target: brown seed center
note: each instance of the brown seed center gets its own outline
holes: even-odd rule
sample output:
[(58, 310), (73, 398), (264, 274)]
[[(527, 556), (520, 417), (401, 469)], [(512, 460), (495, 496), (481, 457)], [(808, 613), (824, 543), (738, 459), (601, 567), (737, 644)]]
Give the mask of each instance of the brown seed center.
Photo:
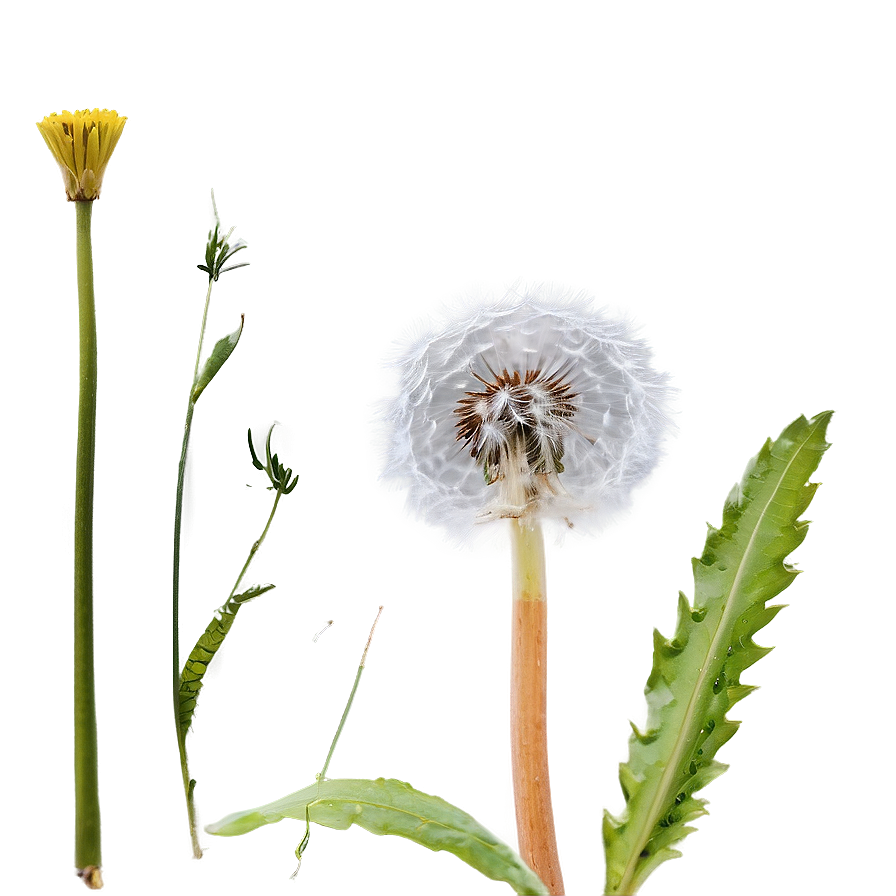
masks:
[(577, 409), (575, 402), (577, 395), (561, 374), (545, 375), (540, 369), (509, 372), (506, 368), (500, 373), (491, 372), (493, 378), (488, 380), (474, 373), (484, 387), (483, 391), (467, 392), (455, 407), (457, 437), (470, 451), (471, 456), (482, 465), (487, 483), (491, 484), (511, 472), (524, 475), (562, 473), (563, 438)]

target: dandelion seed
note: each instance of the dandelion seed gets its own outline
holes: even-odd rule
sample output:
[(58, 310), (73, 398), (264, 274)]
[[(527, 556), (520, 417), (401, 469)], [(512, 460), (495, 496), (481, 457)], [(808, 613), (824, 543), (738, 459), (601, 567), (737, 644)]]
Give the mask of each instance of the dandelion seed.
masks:
[(313, 642), (316, 643), (322, 634), (326, 632), (334, 623), (334, 620), (330, 619), (332, 620), (328, 620), (325, 626), (313, 636)]
[(633, 335), (626, 324), (592, 311), (586, 299), (533, 290), (471, 313), (420, 339), (403, 355), (401, 388), (388, 414), (392, 435), (386, 476), (409, 484), (409, 505), (427, 520), (463, 534), (474, 523), (497, 519), (538, 517), (571, 523), (600, 517), (628, 503), (632, 488), (646, 476), (658, 460), (669, 425), (667, 406), (670, 391), (666, 376), (651, 369), (649, 347)]

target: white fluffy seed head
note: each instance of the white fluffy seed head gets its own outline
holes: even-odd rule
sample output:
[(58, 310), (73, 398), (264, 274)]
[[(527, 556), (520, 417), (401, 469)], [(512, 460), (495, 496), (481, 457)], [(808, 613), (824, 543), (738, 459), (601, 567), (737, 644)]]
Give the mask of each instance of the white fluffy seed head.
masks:
[(391, 435), (386, 476), (409, 486), (409, 506), (425, 519), (463, 537), (478, 522), (504, 517), (534, 517), (560, 520), (565, 525), (592, 522), (627, 504), (632, 488), (647, 475), (659, 459), (662, 443), (670, 428), (667, 377), (651, 369), (649, 347), (631, 334), (629, 326), (591, 310), (591, 302), (584, 298), (553, 294), (535, 289), (476, 310), (417, 340), (402, 356), (400, 392), (387, 411)]

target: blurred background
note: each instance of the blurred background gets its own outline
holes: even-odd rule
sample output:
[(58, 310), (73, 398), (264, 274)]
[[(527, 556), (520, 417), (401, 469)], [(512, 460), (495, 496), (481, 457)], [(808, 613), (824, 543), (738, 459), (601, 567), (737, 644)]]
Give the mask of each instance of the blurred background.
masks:
[(718, 754), (732, 769), (704, 791), (712, 812), (641, 891), (669, 896), (724, 886), (728, 894), (867, 891), (883, 880), (873, 858), (894, 792), (880, 744), (892, 614), (889, 488), (896, 131), (893, 114), (895, 12), (889, 3), (412, 3), (94, 4), (82, 11), (54, 2), (7, 11), (1, 64), (9, 129), (0, 149), (8, 214), (0, 222), (4, 257), (4, 610), (3, 875), (11, 893), (79, 891), (72, 869), (71, 651), (72, 529), (78, 362), (73, 209), (34, 122), (63, 108), (110, 107), (129, 118), (92, 216), (100, 362), (96, 490), (95, 613), (104, 869), (108, 893), (509, 893), (451, 856), (398, 839), (314, 827), (298, 879), (288, 881), (305, 825), (288, 820), (236, 839), (202, 836), (205, 859), (191, 860), (170, 703), (170, 593), (172, 522), (178, 456), (207, 280), (202, 263), (214, 187), (222, 222), (250, 245), (239, 257), (252, 266), (223, 276), (214, 289), (206, 347), (247, 319), (239, 348), (197, 405), (187, 481), (180, 646), (184, 657), (227, 595), (272, 500), (248, 458), (246, 428), (261, 436), (276, 419), (275, 448), (299, 476), (247, 578), (278, 587), (244, 608), (206, 680), (188, 746), (202, 825), (310, 785), (324, 761), (378, 605), (385, 605), (354, 707), (329, 770), (330, 777), (397, 777), (460, 806), (516, 848), (509, 759), (510, 568), (504, 533), (493, 529), (459, 547), (406, 512), (403, 493), (382, 484), (382, 404), (394, 394), (396, 348), (451, 306), (499, 298), (512, 288), (543, 284), (579, 291), (635, 324), (678, 389), (675, 438), (628, 512), (599, 535), (548, 543), (550, 603), (550, 749), (557, 830), (568, 893), (602, 893), (601, 811), (622, 811), (616, 765), (627, 757), (628, 719), (643, 724), (652, 627), (672, 634), (678, 589), (692, 595), (691, 561), (750, 457), (797, 416), (835, 409), (807, 540), (790, 559), (806, 571), (781, 599), (792, 605), (756, 638), (778, 648), (743, 677), (762, 689), (735, 709), (743, 728)]

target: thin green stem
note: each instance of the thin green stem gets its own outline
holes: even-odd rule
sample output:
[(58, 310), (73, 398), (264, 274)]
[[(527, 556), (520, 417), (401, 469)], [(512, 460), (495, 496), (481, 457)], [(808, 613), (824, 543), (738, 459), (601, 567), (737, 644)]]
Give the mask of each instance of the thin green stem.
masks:
[(375, 628), (383, 608), (380, 606), (369, 635), (349, 697), (322, 769), (318, 776), (318, 781), (324, 781), (330, 762), (348, 716), (365, 666), (367, 653), (371, 643)]
[(76, 825), (75, 859), (79, 874), (91, 889), (101, 888), (101, 844), (93, 644), (93, 591), (92, 582), (93, 548), (92, 544), (97, 374), (97, 347), (91, 235), (92, 201), (76, 202), (76, 239), (80, 353), (79, 368), (79, 393), (75, 507), (74, 632), (74, 694)]
[(190, 443), (190, 428), (193, 424), (193, 415), (196, 410), (196, 401), (190, 401), (184, 421), (184, 427), (180, 445), (180, 454), (177, 460), (177, 476), (174, 486), (174, 532), (171, 544), (171, 684), (175, 725), (179, 725), (178, 690), (180, 683), (181, 660), (180, 651), (180, 630), (182, 566), (184, 507), (184, 484), (186, 480), (187, 464), (187, 453)]
[(205, 335), (205, 325), (208, 318), (208, 310), (211, 306), (212, 302), (212, 287), (216, 284), (213, 279), (209, 277), (208, 288), (205, 292), (205, 300), (202, 304), (202, 315), (199, 319), (199, 337), (196, 341), (196, 360), (193, 365), (193, 378), (190, 382), (190, 388), (196, 385), (196, 377), (199, 376), (199, 363), (202, 358), (202, 340)]
[(181, 727), (178, 720), (177, 728), (178, 732), (178, 744), (184, 791), (188, 815), (188, 822), (194, 859), (200, 859), (203, 855), (203, 851), (199, 843), (195, 805), (193, 794), (196, 781), (190, 777), (186, 747), (186, 731)]
[(547, 737), (547, 601), (544, 544), (540, 524), (536, 521), (515, 519), (511, 521), (513, 570), (513, 623), (511, 689), (511, 758), (520, 855), (526, 863), (544, 882), (552, 896), (565, 893), (556, 842), (548, 766)]
[[(191, 732), (189, 728), (184, 729), (180, 723), (180, 692), (181, 668), (177, 670), (175, 701), (175, 721), (177, 725), (177, 746), (188, 816), (190, 823), (190, 845), (194, 859), (201, 859), (204, 851), (199, 841), (199, 816), (194, 795), (196, 781), (190, 773), (190, 762), (187, 753), (187, 735)], [(274, 500), (264, 526), (252, 545), (224, 605), (225, 610), (229, 607), (231, 599), (235, 597), (256, 555), (261, 549), (270, 530), (284, 493), (277, 489), (274, 494)]]
[(274, 502), (266, 524), (259, 538), (252, 546), (245, 562), (228, 598), (228, 600), (233, 598), (254, 557), (260, 548), (268, 532), (272, 522), (278, 505), (283, 493), (282, 489), (277, 489)]
[[(184, 502), (190, 435), (197, 403), (191, 397), (186, 412), (177, 463), (177, 473), (174, 486), (174, 528), (171, 545), (171, 702), (177, 739), (177, 747), (190, 825), (190, 842), (194, 859), (202, 859), (202, 847), (199, 842), (198, 820), (193, 792), (196, 783), (190, 775), (190, 768), (187, 756), (186, 732), (180, 727), (180, 683), (182, 666), (180, 640), (181, 602), (181, 588), (183, 581), (183, 536)], [(190, 384), (191, 396), (199, 371), (199, 364), (202, 358), (202, 344), (215, 281), (209, 278), (199, 322), (199, 334), (196, 340), (196, 358), (193, 364), (193, 374)]]
[[(184, 426), (177, 463), (177, 475), (174, 487), (174, 529), (171, 546), (171, 690), (174, 724), (178, 725), (178, 693), (181, 665), (180, 642), (181, 588), (183, 581), (182, 559), (183, 539), (184, 496), (187, 468), (187, 455), (190, 444), (190, 429), (193, 424), (193, 415), (196, 410), (196, 403), (191, 397), (184, 420)], [(199, 364), (202, 358), (202, 344), (215, 281), (210, 277), (199, 321), (199, 335), (196, 341), (196, 359), (193, 363), (193, 376), (189, 383), (191, 396), (199, 371)]]
[[(317, 776), (318, 788), (318, 799), (320, 792), (320, 785), (324, 781), (330, 762), (352, 706), (366, 662), (366, 658), (383, 606), (381, 605), (375, 618), (368, 637), (350, 694), (335, 734), (333, 738), (324, 764)], [(308, 803), (305, 809), (306, 830), (303, 838), (295, 852), (299, 865), (290, 877), (295, 879), (301, 867), (303, 853), (307, 846), (310, 838), (310, 808), (313, 803)], [(332, 619), (328, 625), (332, 624)]]

